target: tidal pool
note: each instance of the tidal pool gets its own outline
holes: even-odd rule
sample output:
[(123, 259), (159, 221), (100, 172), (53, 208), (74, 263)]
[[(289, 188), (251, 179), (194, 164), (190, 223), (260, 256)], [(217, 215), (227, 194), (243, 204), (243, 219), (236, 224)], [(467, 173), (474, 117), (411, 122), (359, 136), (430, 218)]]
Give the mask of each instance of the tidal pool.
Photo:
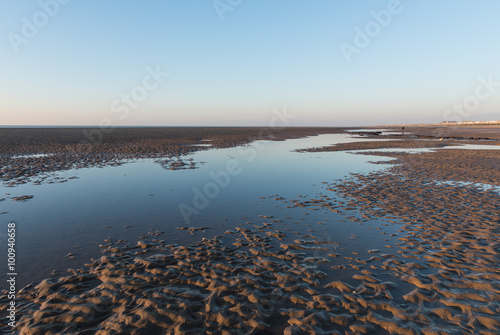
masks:
[[(294, 230), (307, 232), (316, 229), (318, 221), (324, 222), (322, 236), (352, 243), (351, 234), (359, 236), (370, 232), (358, 225), (344, 223), (341, 216), (333, 212), (315, 211), (287, 207), (285, 200), (318, 196), (320, 192), (334, 198), (334, 192), (327, 191), (322, 183), (345, 177), (352, 173), (361, 173), (381, 169), (384, 165), (369, 164), (368, 161), (384, 161), (390, 158), (357, 155), (341, 152), (298, 153), (292, 150), (356, 141), (346, 135), (331, 134), (283, 141), (258, 141), (248, 145), (234, 148), (205, 150), (183, 157), (199, 163), (196, 169), (166, 170), (153, 159), (144, 159), (127, 162), (120, 166), (114, 166), (63, 171), (53, 174), (56, 180), (68, 182), (43, 183), (37, 186), (31, 183), (10, 187), (0, 186), (0, 198), (7, 198), (0, 202), (0, 218), (5, 228), (8, 222), (15, 222), (17, 227), (16, 258), (18, 289), (27, 284), (46, 278), (55, 270), (62, 274), (69, 268), (80, 268), (92, 258), (101, 256), (99, 245), (105, 239), (124, 239), (133, 244), (153, 229), (164, 233), (157, 238), (181, 244), (188, 243), (216, 235), (247, 222), (259, 224), (263, 219), (260, 215), (281, 219)], [(211, 229), (191, 235), (177, 227), (210, 227)], [(9, 197), (33, 195), (33, 199), (22, 202), (12, 201)], [(6, 228), (0, 234), (2, 249), (6, 251)], [(1, 264), (6, 267), (5, 256)]]

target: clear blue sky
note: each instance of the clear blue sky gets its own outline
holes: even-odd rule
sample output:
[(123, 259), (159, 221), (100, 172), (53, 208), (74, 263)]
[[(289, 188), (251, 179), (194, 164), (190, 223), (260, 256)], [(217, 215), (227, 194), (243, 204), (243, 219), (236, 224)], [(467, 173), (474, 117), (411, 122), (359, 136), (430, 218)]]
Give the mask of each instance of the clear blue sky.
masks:
[[(268, 125), (274, 108), (285, 108), (294, 115), (293, 125), (317, 125), (336, 126), (399, 123), (441, 122), (448, 108), (468, 100), (470, 112), (459, 119), (500, 118), (500, 85), (479, 89), (481, 99), (472, 99), (481, 83), (478, 77), (500, 83), (500, 2), (496, 0), (473, 1), (453, 0), (434, 1), (400, 0), (398, 7), (390, 1), (278, 0), (231, 0), (222, 0), (217, 3), (231, 9), (218, 14), (213, 1), (139, 1), (107, 0), (65, 1), (56, 8), (57, 0), (27, 1), (1, 0), (0, 8), (0, 125), (97, 125), (104, 119), (116, 125)], [(148, 75), (148, 70), (157, 68), (170, 74), (157, 85)], [(372, 12), (389, 11), (391, 7), (394, 13), (381, 24), (376, 22)], [(358, 29), (370, 31), (368, 46), (355, 39)], [(347, 43), (359, 51), (346, 58), (341, 47)], [(123, 96), (134, 92), (138, 100), (123, 101)], [(142, 83), (145, 77), (150, 89), (146, 91)], [(29, 30), (31, 24), (39, 31)]]

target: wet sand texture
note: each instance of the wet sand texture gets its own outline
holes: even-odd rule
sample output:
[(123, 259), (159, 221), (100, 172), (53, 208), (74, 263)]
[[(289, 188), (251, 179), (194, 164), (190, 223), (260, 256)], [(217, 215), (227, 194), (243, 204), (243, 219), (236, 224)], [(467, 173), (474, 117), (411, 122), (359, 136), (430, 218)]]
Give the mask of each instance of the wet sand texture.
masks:
[(20, 293), (21, 303), (19, 328), (21, 334), (37, 334), (86, 332), (101, 334), (158, 334), (162, 333), (191, 334), (248, 334), (260, 329), (268, 329), (281, 321), (281, 314), (295, 314), (292, 310), (286, 312), (277, 308), (284, 305), (325, 304), (334, 297), (320, 295), (312, 288), (318, 285), (318, 278), (325, 278), (325, 274), (304, 262), (301, 255), (291, 252), (271, 250), (270, 237), (238, 227), (236, 233), (250, 249), (244, 251), (239, 247), (225, 247), (217, 238), (205, 239), (199, 244), (191, 246), (166, 245), (160, 242), (153, 243), (140, 241), (135, 248), (119, 248), (109, 245), (106, 250), (110, 254), (90, 263), (87, 268), (73, 271), (73, 275), (55, 280), (46, 279), (36, 286), (23, 289)]
[(316, 148), (300, 149), (296, 152), (312, 152), (335, 151), (362, 150), (387, 149), (392, 148), (404, 148), (408, 149), (417, 148), (438, 148), (448, 146), (457, 145), (452, 142), (447, 142), (432, 140), (415, 140), (401, 139), (399, 140), (375, 141), (363, 141), (348, 143), (340, 143), (333, 146), (318, 147)]
[[(390, 304), (384, 307), (397, 317), (414, 323), (414, 332), (420, 334), (456, 334), (460, 333), (493, 334), (500, 332), (500, 271), (498, 266), (500, 262), (500, 196), (498, 191), (476, 184), (460, 186), (456, 183), (462, 181), (500, 185), (500, 152), (495, 150), (439, 150), (435, 152), (415, 154), (399, 153), (375, 153), (384, 156), (397, 157), (388, 170), (369, 174), (353, 174), (351, 179), (339, 181), (328, 185), (329, 189), (343, 196), (345, 200), (340, 203), (333, 200), (315, 199), (294, 203), (293, 206), (325, 208), (343, 212), (354, 209), (359, 209), (367, 220), (384, 218), (394, 223), (401, 223), (406, 236), (399, 238), (397, 258), (390, 258), (378, 269), (411, 285), (409, 291), (402, 297), (408, 304)], [(364, 319), (381, 326), (384, 318)], [(389, 331), (395, 333), (412, 333), (401, 330)], [(440, 181), (455, 182), (452, 186)]]
[(417, 153), (391, 152), (367, 152), (364, 154), (379, 156), (383, 156), (397, 158), (390, 163), (394, 165), (388, 173), (394, 172), (402, 175), (408, 178), (415, 178), (420, 181), (427, 182), (443, 181), (450, 182), (460, 182), (479, 183), (500, 186), (500, 150), (480, 150), (458, 149), (447, 149), (428, 152)]

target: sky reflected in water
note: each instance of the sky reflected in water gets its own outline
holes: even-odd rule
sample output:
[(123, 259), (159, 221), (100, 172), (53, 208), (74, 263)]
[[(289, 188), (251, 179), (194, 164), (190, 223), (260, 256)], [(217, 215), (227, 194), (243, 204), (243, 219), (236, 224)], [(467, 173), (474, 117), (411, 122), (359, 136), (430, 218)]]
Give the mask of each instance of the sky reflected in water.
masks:
[[(306, 138), (281, 141), (260, 141), (242, 147), (201, 151), (188, 156), (198, 163), (199, 168), (191, 170), (166, 170), (152, 159), (137, 160), (120, 166), (63, 171), (54, 174), (64, 179), (79, 177), (66, 182), (40, 185), (26, 184), (11, 188), (0, 187), (0, 197), (34, 195), (33, 199), (24, 202), (15, 202), (8, 199), (0, 203), (0, 212), (9, 212), (0, 216), (2, 222), (17, 222), (17, 253), (18, 281), (20, 286), (46, 277), (55, 269), (63, 271), (69, 267), (80, 267), (92, 257), (100, 257), (99, 245), (105, 238), (124, 239), (137, 242), (139, 236), (147, 233), (152, 228), (165, 232), (160, 238), (170, 240), (174, 243), (188, 243), (202, 238), (175, 229), (184, 226), (206, 226), (214, 228), (207, 232), (207, 237), (211, 237), (246, 221), (257, 223), (259, 215), (272, 215), (278, 217), (292, 216), (298, 210), (287, 208), (281, 201), (260, 198), (277, 195), (289, 199), (305, 196), (313, 197), (321, 192), (325, 193), (325, 187), (322, 183), (345, 177), (350, 173), (366, 172), (385, 167), (366, 163), (370, 161), (391, 160), (387, 158), (351, 154), (344, 152), (299, 153), (292, 150), (355, 141), (347, 135), (331, 134)], [(180, 207), (195, 209), (190, 215), (182, 214)], [(315, 222), (317, 213), (312, 213), (305, 222)], [(230, 177), (215, 182), (213, 175)], [(65, 257), (69, 252), (77, 254), (75, 260)], [(330, 212), (329, 219), (335, 221), (339, 216)], [(232, 168), (233, 175), (228, 173), (228, 163)], [(5, 232), (1, 233), (3, 245), (5, 240)]]

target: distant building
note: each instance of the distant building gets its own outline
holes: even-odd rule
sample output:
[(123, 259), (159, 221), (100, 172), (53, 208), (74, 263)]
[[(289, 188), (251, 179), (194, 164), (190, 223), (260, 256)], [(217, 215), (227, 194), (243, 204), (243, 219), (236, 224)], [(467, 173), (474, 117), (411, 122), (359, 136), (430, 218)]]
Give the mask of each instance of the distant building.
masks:
[(500, 120), (494, 121), (483, 121), (479, 120), (481, 121), (463, 121), (459, 122), (455, 121), (444, 121), (439, 124), (446, 125), (500, 125)]

